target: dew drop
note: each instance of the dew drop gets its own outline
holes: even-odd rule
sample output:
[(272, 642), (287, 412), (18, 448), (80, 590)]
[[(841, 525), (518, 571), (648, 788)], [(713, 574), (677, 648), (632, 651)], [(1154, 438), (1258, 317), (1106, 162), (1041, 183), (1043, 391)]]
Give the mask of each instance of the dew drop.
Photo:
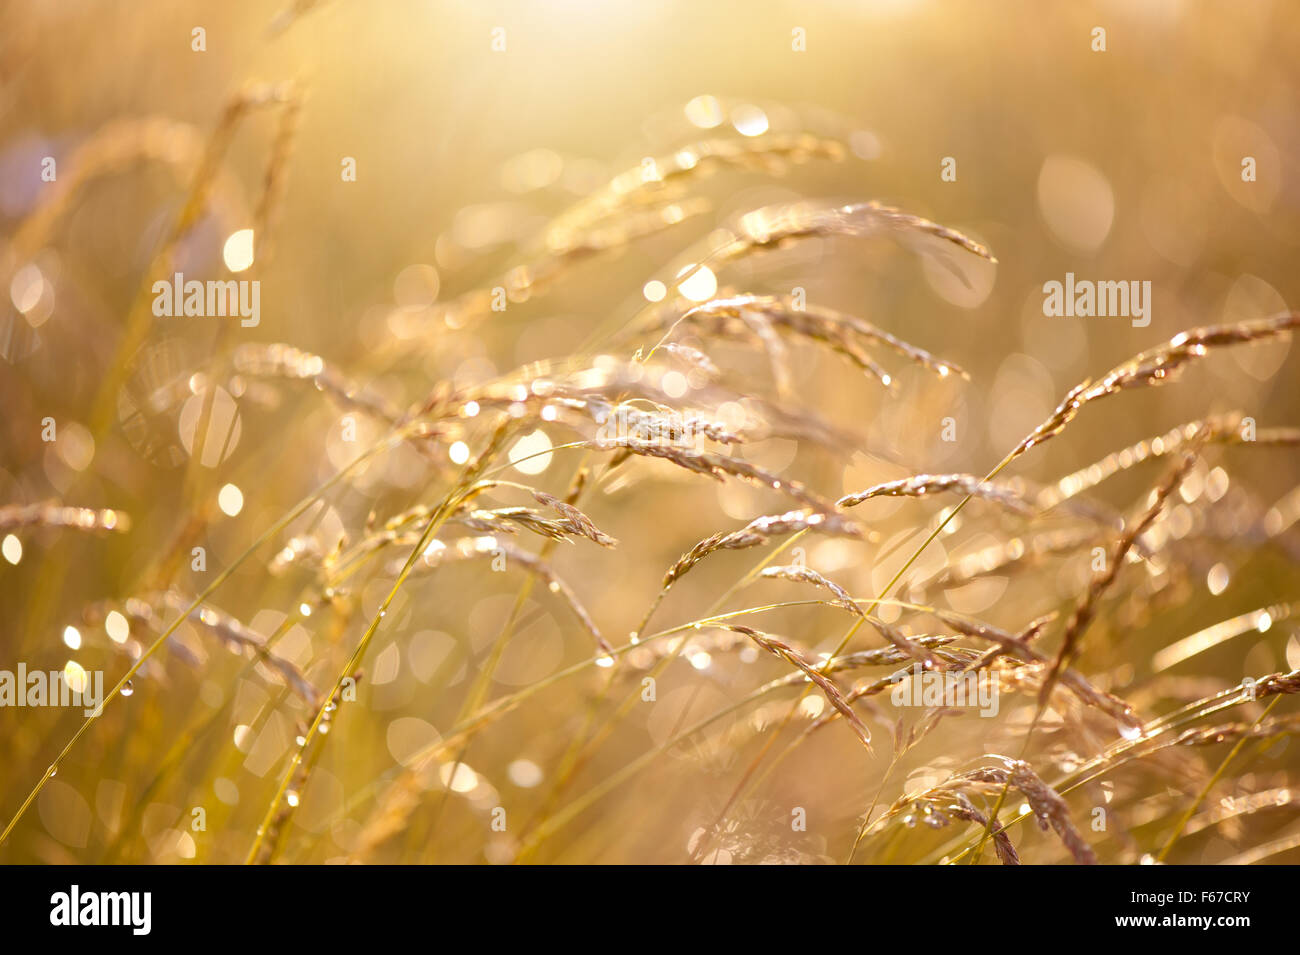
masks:
[(134, 692), (133, 682), (127, 681), (120, 691), (120, 695), (124, 697), (130, 697)]

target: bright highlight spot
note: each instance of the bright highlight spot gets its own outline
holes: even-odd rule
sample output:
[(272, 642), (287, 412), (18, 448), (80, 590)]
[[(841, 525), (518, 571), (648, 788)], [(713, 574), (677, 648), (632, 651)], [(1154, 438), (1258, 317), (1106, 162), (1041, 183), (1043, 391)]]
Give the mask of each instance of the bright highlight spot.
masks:
[(77, 693), (83, 692), (88, 685), (87, 674), (83, 667), (73, 660), (69, 660), (63, 669), (63, 676), (70, 690)]
[(694, 266), (689, 266), (678, 275), (689, 275), (677, 285), (679, 292), (688, 299), (695, 302), (704, 302), (713, 297), (717, 291), (717, 280), (713, 272), (706, 266), (700, 266), (693, 274), (689, 274)]
[(663, 376), (661, 383), (662, 390), (671, 398), (680, 398), (688, 392), (689, 384), (685, 375), (677, 371), (670, 371)]
[(800, 712), (805, 718), (812, 719), (818, 718), (823, 712), (825, 708), (825, 701), (823, 697), (819, 696), (808, 696), (803, 699), (799, 705)]
[(105, 620), (105, 629), (110, 639), (119, 644), (125, 643), (129, 637), (130, 631), (129, 623), (123, 614), (115, 610), (109, 612)]
[(218, 496), (218, 503), (221, 510), (229, 516), (237, 516), (242, 509), (244, 500), (242, 493), (238, 487), (232, 484), (226, 484), (221, 489)]
[(462, 441), (457, 441), (449, 447), (449, 456), (451, 461), (456, 464), (461, 465), (465, 464), (469, 460), (470, 454), (468, 445)]
[(250, 228), (233, 232), (227, 239), (223, 248), (223, 260), (227, 268), (232, 272), (241, 272), (249, 268), (254, 262), (254, 233)]
[(75, 626), (66, 626), (63, 632), (63, 641), (68, 648), (75, 650), (80, 649), (82, 641), (81, 635)]
[(547, 453), (552, 447), (552, 443), (547, 435), (542, 430), (535, 430), (517, 440), (508, 453), (509, 459), (518, 471), (524, 474), (533, 475), (543, 473), (551, 462), (552, 455)]
[(16, 565), (21, 561), (23, 553), (23, 548), (20, 540), (14, 534), (9, 534), (4, 537), (3, 542), (0, 546), (0, 551), (5, 559), (12, 565)]
[(39, 268), (31, 263), (19, 269), (14, 275), (10, 287), (10, 297), (14, 307), (23, 313), (31, 312), (39, 303), (44, 290), (44, 278)]

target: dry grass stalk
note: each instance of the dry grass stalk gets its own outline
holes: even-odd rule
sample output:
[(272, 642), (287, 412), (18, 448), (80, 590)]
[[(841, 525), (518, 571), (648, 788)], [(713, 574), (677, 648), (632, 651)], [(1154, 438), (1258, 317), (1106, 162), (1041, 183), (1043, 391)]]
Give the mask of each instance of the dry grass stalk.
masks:
[[(445, 523), (460, 525), (482, 532), (513, 535), (518, 527), (553, 541), (568, 541), (573, 537), (585, 538), (605, 547), (617, 547), (617, 540), (602, 531), (579, 509), (534, 488), (505, 481), (481, 481), (464, 491), (454, 509), (444, 519)], [(326, 590), (336, 588), (369, 556), (392, 547), (410, 547), (418, 541), (419, 533), (415, 530), (437, 509), (426, 505), (417, 505), (389, 518), (378, 531), (373, 531), (346, 551), (342, 550), (344, 542), (332, 553), (323, 557), (322, 566), (328, 572), (323, 585)], [(522, 490), (560, 515), (559, 520), (548, 518), (535, 509), (524, 507), (476, 508), (471, 503), (485, 492), (497, 487), (514, 487)], [(277, 555), (275, 567), (281, 568), (291, 562), (304, 563), (303, 557), (321, 557), (319, 543), (296, 537), (281, 555)], [(436, 540), (430, 544), (426, 557), (433, 557), (447, 542)]]
[(602, 546), (609, 548), (617, 546), (617, 540), (599, 529), (583, 512), (573, 505), (540, 491), (534, 491), (534, 497), (538, 502), (558, 512), (563, 518), (560, 525), (567, 533), (584, 537)]
[(381, 397), (370, 393), (351, 382), (317, 355), (305, 352), (286, 344), (247, 344), (236, 347), (233, 356), (233, 367), (240, 375), (310, 380), (316, 387), (330, 395), (343, 407), (363, 411), (393, 426), (401, 419), (401, 413)]
[[(855, 615), (863, 622), (869, 619), (856, 602), (842, 587), (815, 571), (804, 566), (791, 565), (767, 567), (762, 570), (761, 577), (775, 578), (810, 584), (829, 591), (835, 596), (832, 605), (846, 610)], [(935, 657), (929, 650), (913, 641), (898, 630), (877, 620), (870, 620), (872, 624), (897, 648), (912, 658), (920, 661), (927, 667), (937, 667), (938, 663)]]
[(814, 684), (819, 688), (834, 708), (846, 719), (865, 747), (870, 751), (870, 732), (854, 711), (836, 684), (818, 668), (814, 666), (788, 644), (770, 635), (739, 625), (726, 625), (729, 629), (747, 636), (763, 649), (796, 667)]
[(864, 238), (886, 235), (902, 238), (931, 237), (992, 262), (997, 260), (988, 248), (958, 231), (872, 200), (853, 204), (836, 205), (819, 202), (801, 202), (763, 207), (741, 216), (736, 223), (736, 231), (731, 240), (716, 251), (713, 258), (723, 262), (740, 257), (754, 250), (778, 246), (792, 239), (837, 235)]
[[(975, 823), (983, 829), (989, 828), (989, 818), (977, 809), (966, 794), (959, 791), (954, 794), (954, 804), (946, 807), (947, 813), (958, 818)], [(1012, 841), (1004, 828), (998, 827), (993, 834), (995, 852), (1003, 865), (1021, 865), (1020, 859)]]
[(1025, 796), (1041, 828), (1054, 830), (1077, 863), (1092, 865), (1097, 864), (1097, 856), (1070, 819), (1068, 807), (1063, 798), (1036, 774), (1030, 764), (1022, 760), (1006, 760), (1009, 769), (983, 769), (968, 774), (968, 778), (978, 781), (1013, 787)]
[(687, 552), (666, 572), (662, 584), (665, 590), (708, 555), (721, 550), (745, 549), (766, 544), (774, 538), (808, 530), (817, 530), (824, 533), (853, 538), (864, 537), (860, 529), (837, 515), (805, 510), (800, 510), (756, 518), (739, 530), (711, 535), (695, 545)]
[(1280, 672), (1266, 675), (1258, 680), (1255, 687), (1256, 695), (1260, 698), (1283, 694), (1291, 694), (1300, 693), (1300, 668), (1286, 673)]
[[(483, 416), (501, 411), (519, 426), (554, 421), (588, 437), (594, 425), (616, 424), (667, 438), (583, 442), (593, 448), (616, 451), (610, 468), (634, 455), (656, 457), (719, 481), (732, 476), (794, 497), (804, 509), (760, 517), (736, 531), (711, 535), (682, 556), (664, 577), (664, 590), (714, 551), (762, 546), (779, 537), (815, 529), (860, 539), (862, 532), (836, 511), (876, 496), (915, 497), (950, 491), (988, 499), (1023, 517), (1034, 517), (1138, 462), (1172, 453), (1183, 454), (1182, 468), (1155, 493), (1148, 509), (1122, 528), (1106, 576), (1096, 579), (1070, 619), (1055, 663), (1031, 646), (1048, 622), (1040, 619), (1017, 634), (922, 606), (962, 634), (993, 645), (973, 650), (953, 635), (912, 636), (873, 618), (839, 585), (804, 567), (768, 567), (762, 575), (816, 585), (834, 599), (800, 602), (848, 609), (857, 619), (878, 628), (889, 647), (833, 655), (817, 663), (805, 649), (752, 628), (711, 622), (773, 654), (796, 670), (755, 690), (817, 686), (833, 707), (808, 730), (844, 716), (865, 745), (870, 736), (852, 704), (892, 687), (893, 677), (864, 683), (846, 694), (829, 676), (835, 672), (920, 659), (937, 670), (994, 668), (1004, 687), (1037, 686), (1041, 712), (1058, 680), (1084, 704), (1133, 726), (1132, 707), (1094, 687), (1070, 666), (1123, 561), (1157, 536), (1154, 522), (1204, 442), (1240, 443), (1239, 415), (1216, 416), (1123, 450), (1037, 494), (969, 475), (918, 475), (876, 486), (832, 504), (799, 483), (688, 443), (702, 439), (729, 446), (774, 435), (810, 438), (834, 448), (862, 446), (833, 436), (814, 417), (719, 384), (723, 372), (699, 347), (668, 342), (664, 356), (691, 367), (689, 400), (664, 384), (665, 365), (588, 353), (528, 366), (475, 387), (441, 382), (427, 401), (404, 413), (359, 389), (318, 357), (285, 345), (247, 346), (233, 356), (238, 373), (310, 380), (344, 406), (365, 411), (433, 450), (479, 432)], [(412, 569), (505, 555), (562, 596), (608, 658), (680, 651), (695, 635), (613, 651), (591, 617), (545, 561), (551, 542), (581, 537), (605, 548), (617, 543), (575, 506), (535, 488), (481, 479), (504, 445), (505, 427), (437, 505), (409, 508), (377, 528), (376, 504), (354, 547), (308, 534), (295, 540), (269, 566), (315, 561), (327, 598), (336, 582), (359, 587), (366, 558), (395, 546), (413, 548), (404, 561), (374, 561), (379, 576), (397, 574), (385, 609)], [(710, 207), (708, 201), (685, 194), (694, 177), (718, 168), (777, 172), (790, 162), (841, 157), (845, 147), (815, 136), (772, 135), (704, 142), (631, 169), (551, 223), (530, 257), (498, 278), (512, 302), (539, 295), (577, 263), (674, 226)], [(213, 207), (231, 139), (243, 116), (261, 105), (281, 107), (281, 117), (254, 220), (263, 266), (294, 137), (302, 95), (288, 84), (251, 88), (229, 105), (205, 151), (181, 134), (171, 158), (157, 156), (162, 127), (136, 127), (134, 144), (113, 143), (96, 162), (76, 162), (24, 227), (23, 245), (50, 232), (86, 179), (143, 157), (197, 170), (183, 211), (150, 268), (170, 262), (176, 243)], [(895, 383), (871, 353), (881, 346), (942, 377), (961, 370), (859, 319), (778, 297), (729, 294), (695, 307), (673, 300), (663, 313), (701, 332), (702, 344), (729, 338), (758, 343), (772, 359), (781, 396), (792, 392), (784, 341), (805, 340), (828, 346), (889, 386)], [(846, 206), (801, 202), (758, 209), (711, 237), (708, 252), (675, 277), (679, 284), (708, 262), (725, 264), (808, 237), (886, 236), (993, 259), (987, 248), (955, 231), (873, 202)], [(1298, 322), (1290, 312), (1271, 319), (1193, 330), (1079, 386), (1006, 460), (1060, 433), (1085, 404), (1111, 393), (1161, 383), (1212, 349), (1286, 335)], [(997, 814), (980, 811), (966, 794), (995, 784), (1024, 791), (1041, 823), (1054, 829), (1077, 861), (1096, 859), (1070, 821), (1061, 786), (1047, 786), (1027, 762), (1007, 759), (1006, 768), (977, 770), (909, 801), (925, 807), (928, 824), (959, 818), (988, 829), (1004, 864), (1020, 861)], [(1199, 725), (1220, 710), (1258, 698), (1300, 692), (1300, 674), (1293, 670), (1202, 698), (1150, 724), (1163, 743), (1110, 747), (1091, 766), (1097, 773), (1173, 745), (1187, 746), (1295, 732), (1296, 718)], [(401, 827), (419, 805), (420, 790), (446, 747), (460, 748), (455, 768), (479, 731), (538, 690), (588, 670), (590, 660), (490, 702), (472, 690), (450, 734), (385, 796), (354, 850), (361, 857)], [(270, 648), (276, 638), (254, 633), (205, 603), (233, 566), (191, 604), (168, 590), (162, 604), (267, 664), (303, 699), (327, 706), (304, 735), (310, 739), (339, 705), (339, 682), (328, 702)], [(930, 581), (946, 584), (1090, 543), (1098, 534), (1051, 535), (1033, 526), (1025, 535)], [(279, 802), (288, 786), (301, 791), (320, 741), (308, 757), (300, 747), (258, 834), (253, 858), (269, 862), (285, 839), (291, 807)], [(117, 516), (99, 529), (125, 529), (120, 512), (37, 505), (55, 519), (29, 518), (32, 509), (0, 508), (0, 526), (96, 526), (104, 514)], [(443, 328), (489, 315), (492, 290), (480, 289), (425, 311)], [(1247, 629), (1201, 631), (1162, 661), (1171, 665), (1262, 622), (1275, 606), (1224, 623)], [(1055, 738), (1085, 752), (1084, 707), (1075, 707), (1057, 724)], [(478, 496), (497, 486), (524, 490), (539, 506), (481, 506)], [(1264, 518), (1268, 537), (1293, 525), (1300, 500), (1293, 491)], [(932, 707), (895, 744), (904, 751), (934, 730), (947, 711)], [(540, 556), (498, 540), (523, 529), (544, 539)], [(726, 402), (759, 419), (724, 425), (707, 411)], [(1300, 444), (1300, 428), (1260, 430), (1261, 444)], [(360, 662), (380, 622), (374, 618), (340, 676)], [(462, 525), (494, 536), (438, 539), (441, 526)], [(133, 601), (127, 615), (161, 625), (162, 614)], [(279, 21), (285, 26), (317, 2), (296, 0)], [(1179, 559), (1173, 536), (1153, 547), (1163, 559)], [(346, 612), (325, 601), (337, 629), (346, 626)], [(39, 784), (4, 831), (4, 838), (40, 792)], [(206, 434), (212, 392), (209, 388), (197, 433)], [(173, 622), (139, 662), (143, 664), (176, 628)], [(208, 380), (218, 380), (225, 354), (221, 348)], [(663, 750), (689, 739), (693, 729), (674, 736)], [(257, 541), (250, 553), (285, 529), (287, 523)], [(1079, 509), (1101, 524), (1113, 515)], [(48, 771), (51, 777), (80, 731)], [(127, 329), (138, 325), (138, 299)], [(426, 417), (419, 432), (405, 426)]]
[(438, 426), (453, 419), (472, 420), (489, 408), (532, 419), (557, 420), (585, 433), (593, 423), (606, 431), (620, 423), (633, 436), (679, 435), (686, 431), (725, 444), (775, 437), (813, 441), (831, 449), (861, 442), (857, 436), (827, 424), (814, 414), (703, 382), (691, 391), (692, 403), (703, 408), (741, 400), (754, 411), (739, 425), (726, 426), (695, 409), (678, 410), (682, 399), (667, 394), (659, 385), (666, 368), (601, 355), (587, 361), (534, 362), (490, 381), (456, 390), (440, 384), (410, 415)]
[(1084, 598), (1076, 608), (1066, 627), (1061, 646), (1040, 694), (1040, 706), (1045, 706), (1057, 681), (1059, 672), (1070, 665), (1077, 655), (1079, 641), (1096, 613), (1098, 601), (1114, 582), (1119, 570), (1137, 540), (1153, 523), (1163, 510), (1165, 503), (1186, 477), (1197, 458), (1202, 442), (1194, 442), (1184, 452), (1180, 462), (1153, 494), (1151, 504), (1123, 533), (1108, 558), (1105, 570), (1095, 575)]
[(671, 342), (661, 346), (660, 350), (680, 360), (685, 364), (703, 373), (711, 380), (716, 380), (722, 376), (722, 371), (710, 357), (701, 350), (685, 344)]
[(121, 510), (85, 508), (48, 502), (34, 505), (7, 505), (0, 508), (0, 532), (34, 527), (53, 528), (66, 528), (93, 531), (112, 531), (125, 532), (130, 529), (130, 518)]
[(820, 512), (830, 514), (836, 509), (833, 503), (808, 489), (799, 482), (783, 478), (736, 458), (686, 447), (647, 441), (632, 437), (624, 437), (591, 441), (588, 445), (598, 450), (616, 450), (638, 455), (663, 459), (694, 473), (721, 481), (727, 475), (783, 493)]
[[(431, 546), (425, 550), (421, 562), (426, 569), (434, 569), (447, 562), (481, 559), (493, 560), (502, 557), (509, 563), (517, 564), (546, 583), (549, 591), (563, 599), (603, 653), (609, 653), (611, 649), (592, 618), (569, 584), (555, 573), (548, 563), (536, 555), (494, 537), (460, 538), (453, 546)], [(398, 561), (392, 569), (397, 569)]]
[(493, 287), (503, 288), (510, 302), (524, 302), (545, 291), (577, 263), (624, 247), (634, 241), (674, 227), (710, 209), (706, 200), (682, 196), (681, 186), (689, 178), (720, 167), (744, 168), (772, 174), (782, 172), (786, 164), (843, 157), (846, 149), (837, 141), (811, 135), (777, 133), (748, 139), (720, 138), (698, 142), (647, 163), (640, 163), (615, 176), (608, 185), (556, 217), (539, 238), (534, 254), (487, 285), (429, 310), (429, 318), (407, 329), (421, 334), (448, 327), (458, 329), (492, 316)]
[(1239, 721), (1211, 726), (1193, 728), (1185, 731), (1173, 740), (1174, 745), (1208, 746), (1231, 740), (1252, 739), (1268, 739), (1275, 736), (1300, 734), (1300, 714), (1292, 714), (1285, 717), (1278, 717), (1259, 722)]
[(921, 497), (944, 492), (955, 492), (993, 502), (1020, 516), (1031, 516), (1035, 510), (1021, 495), (1005, 487), (985, 481), (968, 474), (921, 474), (906, 478), (882, 483), (843, 497), (836, 502), (838, 507), (852, 507), (875, 497)]
[(951, 375), (970, 378), (962, 369), (896, 337), (861, 319), (817, 306), (799, 306), (791, 298), (754, 295), (738, 295), (710, 300), (685, 311), (678, 324), (697, 326), (712, 336), (743, 337), (747, 316), (765, 319), (763, 326), (796, 337), (819, 343), (844, 356), (889, 388), (894, 384), (893, 379), (868, 354), (870, 346), (883, 346), (942, 378)]
[(266, 637), (247, 627), (234, 617), (206, 605), (190, 609), (193, 600), (175, 591), (168, 591), (150, 599), (131, 599), (122, 606), (126, 619), (159, 631), (164, 623), (154, 607), (176, 613), (188, 613), (187, 618), (217, 638), (229, 648), (241, 653), (247, 652), (265, 664), (279, 676), (283, 683), (309, 706), (317, 706), (322, 696), (297, 665), (275, 653)]
[(661, 202), (664, 195), (680, 194), (676, 188), (692, 178), (727, 167), (779, 174), (786, 163), (802, 163), (818, 159), (841, 160), (847, 153), (840, 141), (808, 134), (772, 133), (752, 138), (713, 138), (695, 142), (672, 153), (639, 163), (614, 176), (606, 186), (555, 219), (543, 237), (544, 246), (558, 254), (566, 254), (583, 246), (585, 235), (612, 219), (617, 220), (629, 207), (650, 202)]
[[(1029, 645), (1029, 638), (1036, 634), (1045, 621), (1037, 621), (1021, 636), (1013, 635), (990, 624), (974, 621), (943, 611), (936, 611), (936, 616), (962, 633), (995, 643), (1004, 652), (1038, 668), (1046, 674), (1053, 662)], [(1097, 688), (1075, 670), (1067, 667), (1059, 671), (1057, 679), (1064, 683), (1083, 703), (1097, 708), (1111, 716), (1126, 727), (1140, 729), (1141, 725), (1131, 705), (1114, 695)]]

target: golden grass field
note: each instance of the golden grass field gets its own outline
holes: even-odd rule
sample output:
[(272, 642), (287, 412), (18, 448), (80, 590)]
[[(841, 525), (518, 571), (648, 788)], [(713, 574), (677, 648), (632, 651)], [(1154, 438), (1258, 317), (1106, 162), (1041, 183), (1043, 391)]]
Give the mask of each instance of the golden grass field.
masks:
[[(1300, 861), (1300, 461), (1300, 366), (1295, 355), (1300, 11), (1282, 0), (968, 4), (941, 0), (793, 3), (150, 2), (8, 4), (0, 24), (0, 863), (1292, 863)], [(103, 695), (100, 709), (35, 702), (19, 672)]]

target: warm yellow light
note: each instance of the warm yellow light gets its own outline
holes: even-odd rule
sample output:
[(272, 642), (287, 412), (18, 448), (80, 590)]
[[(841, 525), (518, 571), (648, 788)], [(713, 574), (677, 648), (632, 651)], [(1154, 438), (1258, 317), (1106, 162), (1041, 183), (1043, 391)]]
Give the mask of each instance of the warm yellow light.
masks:
[(242, 509), (244, 500), (241, 490), (233, 484), (226, 484), (221, 489), (218, 496), (218, 503), (221, 510), (229, 516), (237, 516)]
[(249, 268), (254, 263), (254, 234), (252, 229), (244, 229), (232, 233), (227, 239), (223, 248), (223, 260), (227, 268), (232, 272), (241, 272)]

